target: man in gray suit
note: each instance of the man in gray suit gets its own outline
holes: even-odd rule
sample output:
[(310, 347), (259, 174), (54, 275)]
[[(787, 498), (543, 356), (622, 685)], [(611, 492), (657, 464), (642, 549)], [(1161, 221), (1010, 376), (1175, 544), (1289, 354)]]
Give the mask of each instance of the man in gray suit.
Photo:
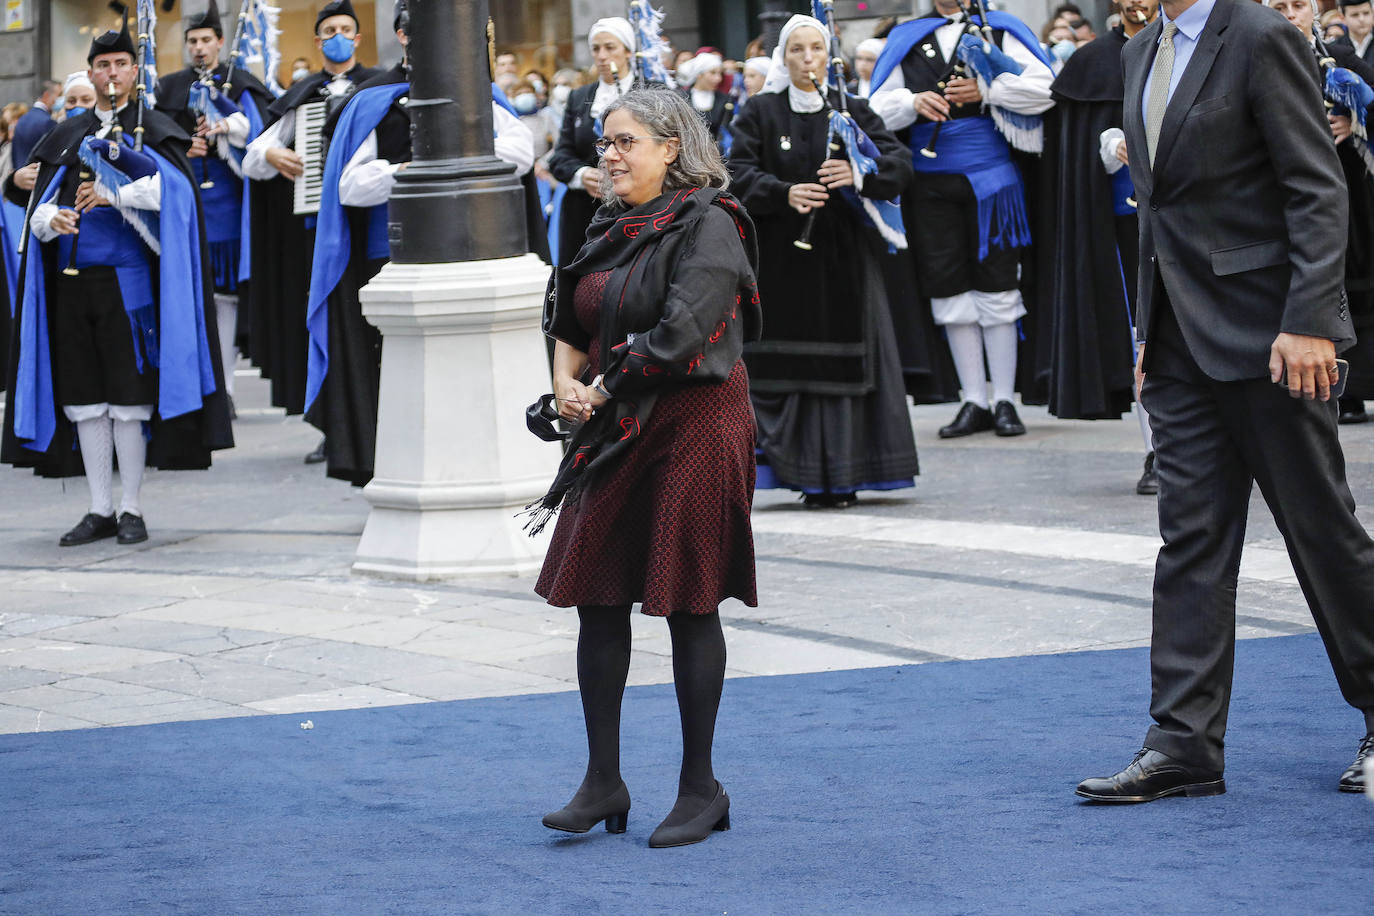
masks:
[(1336, 427), (1337, 350), (1354, 342), (1342, 282), (1348, 199), (1318, 84), (1315, 55), (1303, 36), (1279, 14), (1246, 0), (1164, 0), (1161, 17), (1126, 44), (1123, 53), (1126, 141), (1140, 215), (1139, 333), (1141, 398), (1150, 415), (1156, 445), (1162, 546), (1156, 566), (1151, 656), (1153, 724), (1136, 759), (1114, 776), (1085, 780), (1076, 793), (1097, 802), (1146, 802), (1170, 795), (1211, 796), (1225, 791), (1223, 746), (1234, 661), (1236, 587), (1251, 486), (1257, 481), (1284, 538), (1345, 699), (1364, 714), (1365, 733), (1356, 762), (1338, 780), (1341, 790), (1363, 791), (1363, 758), (1374, 752), (1374, 543), (1356, 518)]

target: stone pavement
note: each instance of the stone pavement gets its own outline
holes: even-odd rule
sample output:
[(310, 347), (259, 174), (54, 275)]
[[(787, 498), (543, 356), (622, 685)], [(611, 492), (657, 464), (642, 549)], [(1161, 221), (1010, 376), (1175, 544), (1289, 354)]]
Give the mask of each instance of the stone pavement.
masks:
[[(207, 473), (149, 473), (142, 501), (152, 540), (131, 548), (110, 542), (60, 549), (56, 537), (86, 512), (85, 480), (45, 481), (8, 468), (0, 469), (0, 732), (36, 731), (372, 706), (575, 689), (576, 612), (547, 606), (531, 592), (532, 577), (470, 579), (423, 585), (356, 577), (348, 569), (368, 509), (359, 492), (301, 463), (318, 436), (302, 422), (267, 406), (267, 384), (240, 368), (238, 448), (218, 455)], [(923, 472), (914, 491), (870, 497), (843, 513), (804, 511), (790, 494), (761, 492), (755, 514), (761, 607), (725, 606), (730, 676), (778, 674), (1141, 645), (1148, 641), (1150, 580), (1157, 541), (1153, 502), (1132, 492), (1142, 456), (1136, 422), (1061, 422), (1034, 408), (1023, 411), (1030, 433), (1017, 441), (983, 436), (943, 443), (934, 434), (954, 410), (942, 405), (912, 410)], [(1269, 514), (1256, 495), (1240, 592), (1239, 631), (1244, 638), (1308, 632), (1311, 622)], [(663, 621), (636, 616), (631, 684), (671, 681), (670, 647)], [(1374, 497), (1374, 425), (1343, 430), (1357, 501)]]

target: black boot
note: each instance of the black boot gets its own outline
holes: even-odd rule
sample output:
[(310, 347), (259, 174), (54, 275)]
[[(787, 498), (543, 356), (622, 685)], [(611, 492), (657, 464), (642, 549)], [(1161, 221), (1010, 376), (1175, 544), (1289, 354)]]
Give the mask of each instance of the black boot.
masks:
[(1341, 397), (1339, 401), (1338, 423), (1343, 425), (1365, 423), (1369, 418), (1363, 399), (1351, 397)]
[(1343, 773), (1339, 781), (1339, 790), (1345, 792), (1366, 792), (1368, 788), (1367, 784), (1365, 767), (1367, 760), (1374, 756), (1374, 732), (1370, 732), (1364, 737), (1359, 746), (1355, 760)]
[(945, 439), (962, 437), (985, 431), (992, 430), (994, 426), (993, 414), (988, 409), (969, 402), (965, 402), (951, 423), (939, 429), (938, 433), (939, 437)]
[(327, 438), (323, 436), (316, 448), (310, 453), (305, 456), (304, 463), (308, 465), (311, 464), (324, 463), (327, 459), (326, 448)]
[(1158, 491), (1158, 478), (1155, 468), (1155, 451), (1150, 451), (1144, 459), (1143, 472), (1136, 485), (1136, 493), (1140, 495), (1156, 495)]

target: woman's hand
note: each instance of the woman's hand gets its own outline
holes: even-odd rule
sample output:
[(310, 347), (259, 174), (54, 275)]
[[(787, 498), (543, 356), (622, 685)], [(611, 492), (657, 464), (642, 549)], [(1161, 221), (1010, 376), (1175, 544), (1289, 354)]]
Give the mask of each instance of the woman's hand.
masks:
[(822, 185), (829, 189), (835, 189), (854, 185), (852, 170), (848, 161), (836, 159), (828, 159), (819, 167), (818, 174)]
[(582, 182), (584, 190), (596, 200), (600, 200), (601, 190), (601, 177), (599, 169), (589, 169), (583, 176)]
[(554, 381), (555, 402), (560, 418), (570, 422), (585, 422), (591, 418), (594, 409), (599, 403), (593, 404), (593, 397), (603, 404), (605, 399), (576, 379), (566, 376), (558, 376)]
[(812, 183), (798, 183), (790, 186), (788, 190), (788, 204), (798, 212), (804, 215), (815, 209), (823, 207), (828, 197), (828, 192), (824, 185)]
[(38, 162), (34, 162), (17, 169), (13, 174), (13, 181), (17, 188), (24, 191), (31, 191), (35, 187), (40, 165)]
[(1338, 144), (1349, 138), (1353, 133), (1353, 125), (1351, 119), (1347, 116), (1328, 114), (1328, 120), (1330, 124), (1334, 140)]

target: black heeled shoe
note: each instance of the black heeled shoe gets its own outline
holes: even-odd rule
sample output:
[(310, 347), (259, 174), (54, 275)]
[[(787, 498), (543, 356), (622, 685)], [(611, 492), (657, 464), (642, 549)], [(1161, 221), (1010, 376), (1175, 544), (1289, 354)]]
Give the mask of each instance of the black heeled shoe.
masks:
[(722, 785), (718, 781), (715, 797), (701, 812), (681, 824), (669, 826), (666, 819), (651, 835), (648, 844), (650, 848), (664, 848), (688, 845), (704, 841), (715, 831), (725, 831), (730, 829), (729, 807), (731, 802)]
[(586, 834), (598, 823), (604, 821), (606, 832), (614, 834), (626, 833), (628, 814), (631, 804), (628, 789), (623, 780), (617, 789), (597, 805), (581, 807), (570, 804), (559, 810), (545, 815), (542, 820), (543, 825), (552, 829), (579, 834)]

